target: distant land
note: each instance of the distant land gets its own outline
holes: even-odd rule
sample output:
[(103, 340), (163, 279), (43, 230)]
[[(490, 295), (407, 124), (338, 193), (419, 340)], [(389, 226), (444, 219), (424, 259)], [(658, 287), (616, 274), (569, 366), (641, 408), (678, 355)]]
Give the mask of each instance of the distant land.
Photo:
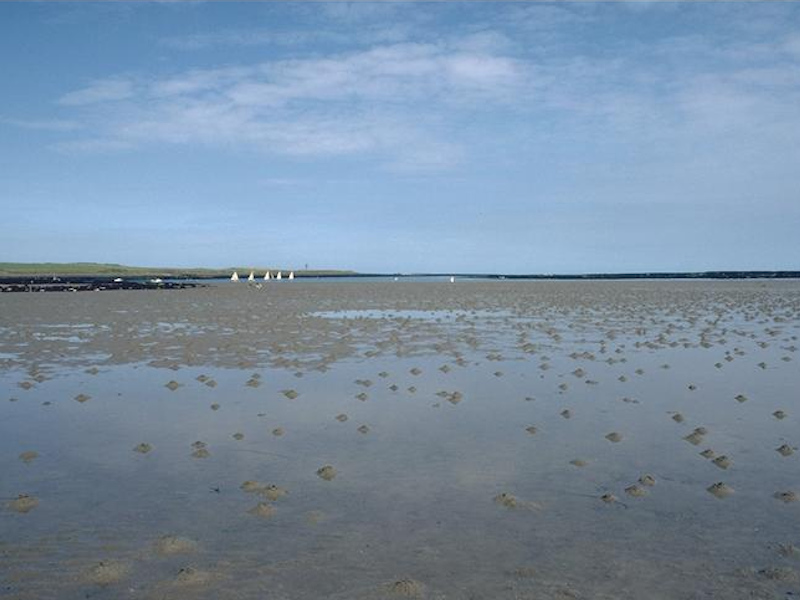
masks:
[[(140, 267), (109, 263), (80, 262), (76, 263), (22, 263), (0, 262), (0, 279), (14, 279), (25, 278), (40, 279), (52, 277), (98, 279), (124, 277), (137, 278), (202, 279), (228, 278), (235, 271), (244, 279), (252, 270), (260, 277), (268, 270), (274, 274), (280, 270), (287, 274), (291, 269), (272, 267), (185, 268), (171, 267)], [(464, 278), (526, 280), (582, 280), (605, 279), (705, 279), (800, 278), (800, 270), (752, 271), (723, 270), (717, 271), (679, 272), (588, 273), (584, 274), (508, 274), (486, 273), (361, 273), (350, 270), (302, 270), (294, 269), (295, 277), (378, 277), (385, 276), (430, 277), (453, 276)]]
[[(187, 279), (210, 279), (230, 276), (235, 270), (245, 279), (252, 270), (263, 276), (268, 269), (274, 274), (281, 270), (287, 273), (292, 269), (285, 268), (263, 267), (190, 268), (164, 267), (139, 267), (110, 263), (81, 262), (77, 263), (22, 263), (0, 262), (0, 277), (14, 278), (23, 277), (85, 277), (104, 278), (128, 277), (145, 278), (151, 277)], [(344, 270), (294, 270), (297, 277), (341, 276), (353, 276), (356, 272)]]

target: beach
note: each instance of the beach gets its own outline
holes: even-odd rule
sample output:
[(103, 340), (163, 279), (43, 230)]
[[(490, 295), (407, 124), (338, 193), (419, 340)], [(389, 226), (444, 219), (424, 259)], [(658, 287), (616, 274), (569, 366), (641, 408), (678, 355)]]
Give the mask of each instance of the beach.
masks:
[(727, 281), (396, 281), (218, 283), (192, 289), (0, 295), (0, 594), (10, 598), (276, 598), (509, 598), (783, 598), (800, 591), (800, 426), (800, 368), (800, 280)]

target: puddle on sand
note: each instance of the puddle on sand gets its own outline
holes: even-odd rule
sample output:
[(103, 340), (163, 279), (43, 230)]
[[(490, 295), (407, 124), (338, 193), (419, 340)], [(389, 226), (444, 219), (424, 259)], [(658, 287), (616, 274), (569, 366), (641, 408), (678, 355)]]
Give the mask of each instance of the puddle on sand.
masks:
[(310, 313), (310, 316), (334, 319), (378, 319), (401, 320), (409, 319), (427, 321), (454, 321), (480, 319), (498, 319), (512, 316), (512, 312), (506, 311), (473, 310), (469, 311), (432, 310), (429, 311), (415, 310), (365, 309), (355, 310), (320, 311)]
[[(729, 598), (780, 597), (796, 588), (800, 562), (795, 550), (800, 503), (776, 500), (775, 492), (798, 491), (798, 453), (786, 457), (775, 450), (783, 444), (797, 446), (800, 374), (794, 360), (798, 321), (790, 315), (778, 321), (752, 310), (715, 326), (692, 314), (694, 324), (671, 315), (664, 325), (640, 332), (581, 320), (576, 307), (521, 340), (519, 323), (512, 318), (466, 349), (417, 356), (351, 355), (329, 364), (327, 370), (281, 368), (155, 367), (140, 363), (69, 366), (45, 365), (49, 377), (24, 390), (18, 384), (31, 378), (31, 369), (5, 369), (0, 375), (1, 587), (10, 598), (118, 597), (169, 598), (447, 598), (692, 597), (701, 593)], [(40, 503), (25, 514), (5, 506), (23, 493)], [(717, 463), (699, 454), (708, 448), (728, 460)], [(723, 497), (708, 490), (721, 481), (731, 492)], [(26, 463), (19, 455), (32, 450), (39, 455)]]

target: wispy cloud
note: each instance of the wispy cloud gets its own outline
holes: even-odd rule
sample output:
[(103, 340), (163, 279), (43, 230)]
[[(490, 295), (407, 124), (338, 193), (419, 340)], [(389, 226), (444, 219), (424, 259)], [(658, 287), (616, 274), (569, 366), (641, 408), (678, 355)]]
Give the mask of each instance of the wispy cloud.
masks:
[(77, 121), (73, 120), (55, 119), (33, 120), (6, 118), (8, 119), (0, 119), (0, 123), (24, 129), (59, 132), (71, 132), (79, 129), (83, 126)]
[(129, 98), (133, 95), (133, 83), (127, 79), (114, 77), (109, 79), (98, 80), (83, 88), (69, 93), (63, 96), (59, 99), (59, 103), (66, 106), (77, 106), (123, 100)]
[[(114, 75), (62, 96), (58, 103), (70, 111), (70, 122), (85, 124), (81, 137), (58, 145), (64, 151), (103, 151), (138, 148), (151, 144), (196, 144), (222, 147), (247, 146), (261, 152), (292, 157), (364, 157), (393, 170), (421, 171), (448, 169), (464, 161), (471, 153), (469, 129), (484, 127), (542, 143), (547, 129), (578, 137), (583, 143), (640, 145), (673, 144), (675, 148), (714, 143), (735, 134), (751, 145), (767, 146), (775, 139), (784, 140), (787, 126), (800, 124), (800, 83), (796, 75), (800, 62), (800, 37), (785, 34), (766, 37), (741, 31), (734, 35), (680, 35), (644, 42), (629, 39), (625, 48), (611, 44), (600, 54), (591, 47), (552, 41), (550, 34), (562, 26), (577, 27), (594, 22), (596, 12), (552, 5), (513, 5), (489, 18), (485, 27), (468, 26), (426, 42), (426, 30), (410, 33), (407, 25), (399, 25), (383, 39), (375, 38), (370, 11), (334, 6), (326, 9), (334, 20), (363, 25), (349, 51), (313, 53), (288, 50), (265, 62), (177, 71), (168, 76)], [(340, 35), (334, 28), (327, 33), (254, 30), (220, 32), (172, 39), (167, 45), (244, 45), (279, 44), (302, 49), (313, 36)]]
[(218, 47), (249, 47), (270, 46), (296, 49), (311, 44), (324, 44), (344, 46), (352, 46), (356, 43), (363, 45), (401, 42), (411, 38), (414, 32), (411, 26), (404, 24), (396, 24), (379, 27), (369, 27), (361, 30), (355, 35), (351, 32), (328, 29), (298, 30), (279, 30), (267, 28), (237, 29), (163, 37), (158, 41), (163, 47), (185, 51), (192, 51)]
[(453, 48), (435, 44), (392, 44), (319, 58), (279, 60), (249, 66), (192, 70), (162, 78), (116, 76), (68, 93), (59, 100), (61, 105), (87, 108), (83, 115), (98, 136), (60, 144), (60, 149), (85, 150), (132, 147), (150, 143), (250, 144), (265, 152), (299, 156), (329, 156), (372, 154), (394, 169), (422, 169), (447, 167), (458, 161), (461, 152), (456, 143), (448, 140), (437, 113), (441, 105), (464, 106), (470, 103), (476, 111), (485, 102), (501, 102), (526, 82), (523, 67), (516, 59), (488, 52)]

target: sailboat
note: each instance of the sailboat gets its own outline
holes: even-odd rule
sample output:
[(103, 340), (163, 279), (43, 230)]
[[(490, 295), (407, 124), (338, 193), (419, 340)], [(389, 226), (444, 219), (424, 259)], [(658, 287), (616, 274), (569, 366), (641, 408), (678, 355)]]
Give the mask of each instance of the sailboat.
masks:
[(248, 281), (250, 282), (254, 281), (255, 277), (254, 278), (254, 273), (255, 272), (251, 271), (248, 277)]
[(235, 271), (234, 271), (230, 279), (231, 281), (235, 281), (233, 282), (239, 281), (239, 277), (237, 272)]
[(295, 272), (291, 271), (288, 278), (290, 279), (288, 280), (293, 280), (294, 278), (294, 273)]
[(277, 280), (281, 280), (282, 278), (282, 272), (280, 271), (278, 271), (276, 278)]
[(456, 277), (452, 276), (450, 278), (450, 283), (454, 283), (455, 282), (455, 278)]
[(270, 271), (267, 271), (264, 276), (264, 280), (266, 281), (270, 280), (271, 276), (270, 275)]

